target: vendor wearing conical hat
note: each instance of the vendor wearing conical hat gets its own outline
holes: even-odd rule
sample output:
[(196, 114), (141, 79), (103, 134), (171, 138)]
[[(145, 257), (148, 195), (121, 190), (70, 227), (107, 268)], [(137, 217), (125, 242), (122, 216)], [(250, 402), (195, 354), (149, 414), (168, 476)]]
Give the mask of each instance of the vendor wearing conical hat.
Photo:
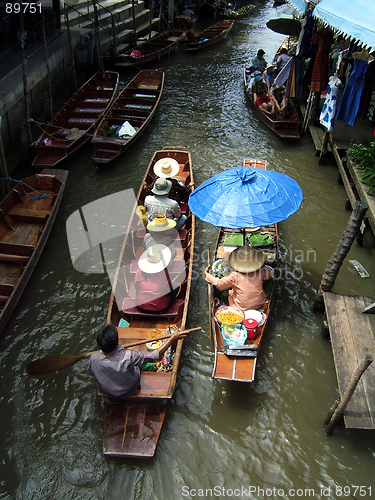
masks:
[(144, 251), (138, 261), (138, 268), (135, 276), (134, 283), (136, 291), (136, 300), (137, 308), (142, 312), (157, 314), (165, 313), (172, 304), (178, 290), (178, 287), (174, 290), (167, 268), (172, 259), (171, 251), (166, 245), (158, 244), (154, 244)]
[(208, 272), (208, 268), (205, 269), (205, 280), (220, 290), (230, 289), (228, 299), (229, 305), (237, 307), (244, 311), (251, 309), (257, 309), (263, 305), (266, 298), (263, 288), (263, 281), (271, 279), (272, 275), (272, 270), (267, 267), (263, 267), (265, 261), (265, 257), (262, 251), (257, 250), (250, 246), (242, 246), (233, 251), (230, 255), (229, 260), (229, 265), (233, 268), (233, 272), (228, 276), (221, 278), (216, 278)]

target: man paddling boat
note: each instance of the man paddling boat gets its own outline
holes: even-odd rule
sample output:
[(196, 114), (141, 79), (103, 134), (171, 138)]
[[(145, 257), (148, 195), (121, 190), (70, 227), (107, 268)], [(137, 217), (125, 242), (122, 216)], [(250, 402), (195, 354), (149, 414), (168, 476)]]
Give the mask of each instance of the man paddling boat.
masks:
[(87, 364), (87, 370), (94, 375), (98, 382), (101, 390), (106, 394), (113, 397), (121, 397), (136, 393), (140, 387), (141, 367), (147, 363), (153, 363), (157, 362), (173, 343), (186, 336), (187, 332), (175, 331), (158, 350), (145, 353), (144, 352), (125, 349), (118, 344), (118, 333), (116, 328), (112, 325), (105, 325), (98, 330), (97, 338), (97, 342), (101, 350), (91, 355)]

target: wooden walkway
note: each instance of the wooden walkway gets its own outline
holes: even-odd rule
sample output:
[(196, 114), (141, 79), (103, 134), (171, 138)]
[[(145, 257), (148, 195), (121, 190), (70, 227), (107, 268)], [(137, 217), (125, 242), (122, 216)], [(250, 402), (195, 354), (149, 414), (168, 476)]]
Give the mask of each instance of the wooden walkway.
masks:
[[(326, 313), (339, 389), (341, 400), (355, 371), (366, 354), (370, 354), (375, 358), (375, 314), (364, 314), (360, 311), (365, 307), (375, 302), (375, 298), (370, 297), (342, 295), (324, 292), (324, 300)], [(366, 370), (354, 392), (348, 405), (344, 412), (344, 421), (346, 428), (369, 429), (375, 429), (375, 363), (372, 363)]]

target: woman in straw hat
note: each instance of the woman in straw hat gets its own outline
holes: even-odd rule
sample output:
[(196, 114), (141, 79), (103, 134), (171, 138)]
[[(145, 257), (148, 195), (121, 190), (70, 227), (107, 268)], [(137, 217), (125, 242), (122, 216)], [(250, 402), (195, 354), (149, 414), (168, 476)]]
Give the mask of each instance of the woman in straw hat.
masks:
[(160, 244), (154, 244), (144, 251), (138, 261), (138, 268), (135, 277), (134, 283), (136, 291), (136, 303), (137, 307), (141, 312), (157, 314), (161, 314), (167, 311), (172, 304), (178, 291), (178, 287), (174, 289), (167, 268), (172, 259), (171, 251), (167, 246)]
[(272, 278), (272, 269), (263, 266), (265, 259), (264, 255), (262, 251), (253, 249), (251, 246), (244, 246), (238, 248), (231, 253), (229, 259), (229, 264), (234, 270), (229, 276), (221, 278), (216, 278), (208, 272), (208, 266), (205, 270), (205, 278), (207, 282), (215, 286), (217, 289), (222, 290), (230, 288), (228, 300), (229, 305), (237, 307), (244, 311), (251, 309), (257, 309), (263, 305), (266, 298), (263, 288), (263, 281), (267, 280)]
[(147, 229), (149, 232), (145, 235), (143, 240), (144, 248), (146, 249), (155, 244), (162, 244), (167, 246), (171, 251), (172, 257), (172, 261), (176, 256), (176, 250), (175, 245), (177, 244), (177, 240), (172, 236), (176, 236), (177, 232), (175, 228), (176, 226), (176, 221), (169, 219), (164, 215), (156, 214), (155, 219), (147, 224)]

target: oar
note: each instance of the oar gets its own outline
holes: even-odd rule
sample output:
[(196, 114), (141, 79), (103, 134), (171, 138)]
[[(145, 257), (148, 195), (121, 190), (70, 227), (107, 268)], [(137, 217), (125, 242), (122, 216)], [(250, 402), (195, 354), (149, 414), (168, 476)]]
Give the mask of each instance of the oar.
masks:
[[(41, 375), (57, 371), (70, 366), (82, 359), (90, 357), (94, 353), (99, 351), (93, 351), (76, 355), (70, 354), (65, 354), (52, 356), (43, 358), (30, 362), (27, 366), (27, 373), (32, 376)], [(140, 340), (124, 345), (122, 347), (127, 348), (155, 341), (167, 339), (171, 335), (165, 335), (157, 337)], [(201, 327), (197, 327), (190, 329), (181, 331), (181, 333), (188, 334), (192, 332), (201, 330)]]

